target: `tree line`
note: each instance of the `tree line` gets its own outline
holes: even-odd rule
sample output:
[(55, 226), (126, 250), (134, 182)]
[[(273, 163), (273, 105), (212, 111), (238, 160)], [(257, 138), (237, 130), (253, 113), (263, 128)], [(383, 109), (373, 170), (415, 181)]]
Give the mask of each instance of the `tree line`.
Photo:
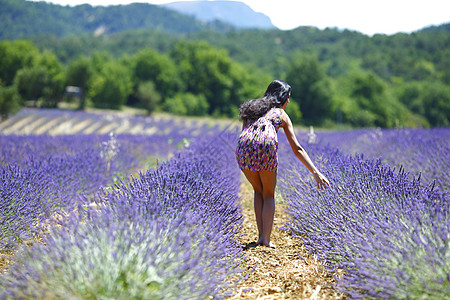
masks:
[(237, 115), (238, 106), (242, 100), (259, 94), (260, 87), (270, 80), (268, 76), (258, 76), (257, 72), (250, 72), (228, 56), (225, 50), (217, 49), (204, 42), (180, 42), (172, 48), (170, 54), (164, 54), (150, 48), (145, 48), (133, 55), (126, 55), (116, 58), (105, 52), (95, 52), (89, 56), (79, 56), (66, 64), (62, 63), (52, 51), (40, 51), (30, 40), (0, 41), (0, 109), (3, 118), (16, 111), (28, 101), (37, 106), (46, 107), (55, 107), (67, 94), (64, 87), (74, 86), (80, 89), (79, 110), (90, 106), (99, 108), (120, 109), (125, 105), (143, 108), (150, 113), (160, 110), (182, 115), (208, 115), (232, 117)]

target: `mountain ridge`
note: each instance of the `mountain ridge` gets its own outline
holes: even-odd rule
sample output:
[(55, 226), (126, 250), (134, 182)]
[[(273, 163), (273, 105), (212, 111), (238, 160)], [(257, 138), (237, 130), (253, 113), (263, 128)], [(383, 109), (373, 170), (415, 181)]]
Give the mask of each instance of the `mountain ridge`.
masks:
[(215, 20), (219, 20), (230, 24), (238, 28), (274, 29), (276, 28), (272, 23), (269, 17), (262, 13), (256, 12), (249, 6), (242, 2), (234, 1), (215, 0), (217, 1), (177, 1), (160, 5), (162, 6), (176, 11), (185, 14), (193, 16), (202, 21), (210, 22)]
[[(90, 36), (108, 35), (133, 30), (146, 30), (157, 31), (164, 34), (179, 35), (192, 34), (208, 30), (223, 33), (230, 31), (255, 28), (255, 24), (246, 28), (218, 20), (217, 16), (213, 17), (214, 21), (203, 21), (185, 13), (181, 13), (163, 6), (144, 3), (135, 3), (123, 5), (93, 6), (87, 4), (72, 6), (65, 6), (44, 2), (36, 2), (24, 0), (0, 0), (0, 40), (31, 38), (46, 35), (50, 35), (59, 38), (84, 35)], [(234, 5), (245, 7), (240, 11), (250, 10), (250, 14), (263, 16), (267, 25), (270, 19), (262, 14), (254, 11), (244, 3), (236, 1), (191, 1), (195, 2), (212, 3), (228, 2)], [(426, 27), (414, 32), (446, 32), (450, 31), (448, 23), (437, 26)], [(245, 21), (245, 12), (236, 16)], [(266, 30), (283, 31), (274, 26)], [(230, 15), (230, 10), (226, 14)]]

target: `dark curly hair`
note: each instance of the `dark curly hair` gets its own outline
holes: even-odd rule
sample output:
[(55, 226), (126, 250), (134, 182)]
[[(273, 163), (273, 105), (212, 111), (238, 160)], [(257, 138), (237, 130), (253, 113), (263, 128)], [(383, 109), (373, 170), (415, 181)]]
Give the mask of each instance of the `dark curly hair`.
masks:
[(254, 121), (267, 113), (271, 108), (277, 107), (281, 108), (289, 98), (291, 90), (291, 88), (286, 82), (279, 80), (273, 80), (269, 85), (263, 97), (262, 98), (252, 99), (246, 101), (240, 106), (239, 111), (239, 117), (243, 120), (250, 121)]

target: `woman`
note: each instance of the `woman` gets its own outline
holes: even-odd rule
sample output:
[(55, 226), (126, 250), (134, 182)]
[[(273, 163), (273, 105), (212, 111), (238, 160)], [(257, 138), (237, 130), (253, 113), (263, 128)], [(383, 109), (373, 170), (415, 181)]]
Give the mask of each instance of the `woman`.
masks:
[(282, 127), (294, 153), (313, 175), (319, 189), (324, 189), (329, 183), (326, 177), (319, 172), (305, 151), (297, 141), (291, 120), (285, 111), (290, 96), (291, 88), (288, 84), (280, 80), (274, 80), (268, 87), (263, 97), (246, 101), (240, 107), (240, 117), (243, 121), (243, 125), (236, 150), (237, 161), (240, 168), (254, 189), (254, 208), (259, 236), (256, 244), (269, 247), (275, 247), (269, 242), (272, 229), (275, 209), (274, 191), (275, 191), (278, 162), (277, 153), (278, 148), (277, 133), (278, 129)]

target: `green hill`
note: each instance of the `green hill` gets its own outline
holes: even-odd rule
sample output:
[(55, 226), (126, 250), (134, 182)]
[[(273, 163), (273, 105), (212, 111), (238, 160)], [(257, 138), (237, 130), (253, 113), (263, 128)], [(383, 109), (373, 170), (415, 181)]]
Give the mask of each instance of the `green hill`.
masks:
[(163, 6), (185, 14), (194, 16), (200, 20), (208, 22), (216, 20), (220, 20), (233, 25), (237, 28), (245, 28), (274, 29), (275, 27), (272, 23), (269, 17), (261, 13), (256, 12), (246, 4), (238, 1), (224, 1), (220, 0), (212, 1), (200, 1), (181, 1), (163, 4)]
[(141, 3), (135, 3), (127, 5), (102, 6), (80, 5), (73, 7), (57, 5), (44, 2), (34, 2), (23, 0), (0, 0), (0, 39), (17, 39), (42, 34), (51, 34), (61, 38), (70, 35), (91, 34), (95, 35), (108, 34), (135, 29), (157, 29), (169, 33), (187, 33), (199, 31), (206, 28), (212, 28), (218, 30), (224, 30), (230, 26), (219, 22), (200, 22), (193, 17), (181, 14), (161, 6)]

